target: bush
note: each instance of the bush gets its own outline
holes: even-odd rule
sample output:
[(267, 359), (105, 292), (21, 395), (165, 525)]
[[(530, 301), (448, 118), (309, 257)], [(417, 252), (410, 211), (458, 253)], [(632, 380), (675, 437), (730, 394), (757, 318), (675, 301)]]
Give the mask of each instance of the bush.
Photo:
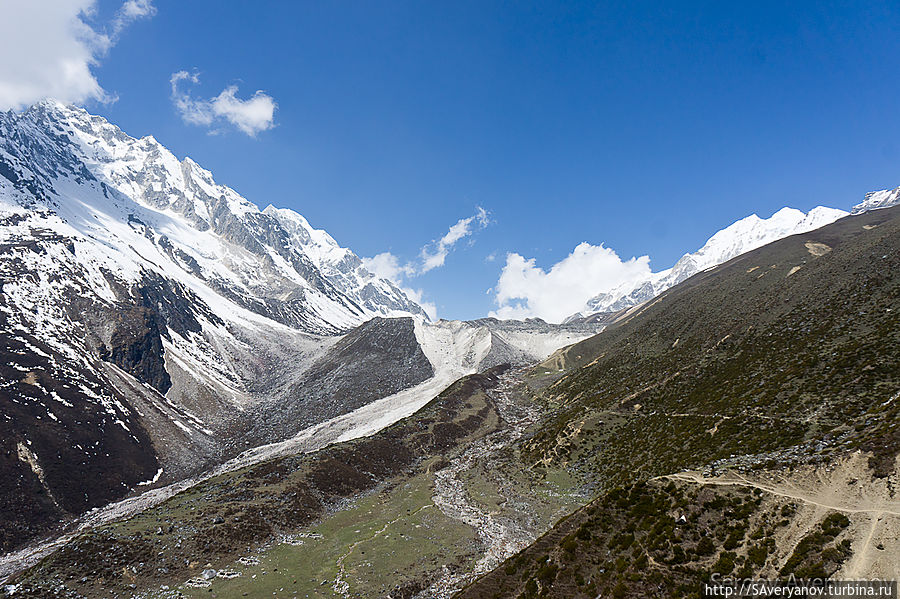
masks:
[(740, 543), (743, 539), (743, 530), (739, 529), (731, 531), (724, 543), (723, 547), (728, 550), (736, 548)]
[(696, 553), (701, 556), (707, 556), (712, 554), (715, 550), (715, 545), (709, 537), (703, 537), (699, 542), (695, 550)]
[(764, 544), (757, 544), (749, 547), (747, 552), (750, 563), (759, 566), (764, 565), (768, 554), (768, 547)]
[(734, 569), (736, 553), (726, 551), (721, 554), (713, 567), (713, 571), (723, 575), (731, 573)]
[(841, 513), (835, 513), (828, 516), (820, 525), (825, 534), (833, 537), (838, 535), (841, 531), (850, 525), (850, 521), (848, 517)]
[(586, 541), (590, 541), (592, 537), (590, 530), (583, 524), (577, 531), (576, 536), (579, 540)]
[(543, 586), (551, 586), (557, 575), (559, 568), (557, 564), (553, 563), (548, 563), (541, 567), (536, 574), (537, 579), (541, 582)]

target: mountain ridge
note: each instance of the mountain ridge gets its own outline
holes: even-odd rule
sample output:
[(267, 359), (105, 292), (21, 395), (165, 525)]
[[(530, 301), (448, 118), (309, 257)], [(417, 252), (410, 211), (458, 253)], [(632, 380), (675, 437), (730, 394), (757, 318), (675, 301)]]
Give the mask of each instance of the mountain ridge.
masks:
[[(56, 587), (75, 597), (98, 598), (118, 593), (232, 597), (281, 595), (284, 588), (301, 593), (369, 597), (624, 597), (696, 595), (713, 572), (750, 578), (853, 576), (891, 578), (896, 554), (897, 409), (898, 257), (894, 249), (900, 234), (900, 207), (844, 219), (809, 233), (780, 240), (696, 275), (611, 324), (603, 333), (567, 347), (539, 366), (515, 371), (501, 369), (461, 379), (420, 410), (374, 435), (307, 453), (290, 451), (204, 481), (124, 521), (101, 525), (65, 542), (56, 553), (11, 580), (16, 596), (37, 597)], [(333, 503), (322, 511), (322, 496)]]
[(649, 275), (645, 280), (619, 287), (591, 298), (586, 304), (585, 309), (567, 318), (563, 322), (572, 322), (595, 314), (616, 312), (636, 306), (657, 296), (664, 291), (700, 272), (726, 262), (732, 258), (787, 236), (809, 232), (852, 214), (860, 214), (866, 211), (890, 207), (900, 204), (900, 187), (896, 189), (868, 192), (862, 202), (852, 207), (850, 212), (823, 206), (818, 206), (805, 213), (798, 209), (783, 207), (768, 218), (761, 218), (755, 213), (738, 220), (712, 235), (701, 248), (692, 253), (686, 253), (670, 268)]
[[(12, 548), (89, 509), (114, 501), (143, 485), (166, 484), (201, 472), (257, 445), (283, 440), (301, 430), (436, 377), (434, 369), (415, 335), (428, 316), (393, 284), (366, 271), (358, 257), (294, 212), (269, 206), (261, 211), (188, 158), (179, 161), (152, 137), (133, 139), (102, 118), (48, 99), (20, 113), (0, 113), (0, 351), (5, 357), (0, 409), (0, 548)], [(354, 341), (368, 356), (349, 365), (342, 347)], [(368, 393), (354, 393), (368, 380), (382, 381)]]
[[(339, 246), (325, 231), (313, 229), (302, 216), (290, 210), (271, 207), (262, 210), (229, 188), (216, 184), (211, 174), (188, 157), (181, 161), (150, 136), (139, 139), (129, 137), (116, 126), (81, 109), (46, 100), (19, 114), (5, 113), (1, 120), (0, 172), (9, 183), (1, 191), (7, 207), (48, 208), (84, 237), (92, 237), (110, 250), (100, 257), (106, 267), (133, 281), (139, 267), (188, 283), (196, 293), (205, 287), (241, 307), (296, 328), (330, 334), (360, 324), (366, 317), (411, 314), (425, 317), (424, 311), (408, 298), (395, 285), (368, 272), (353, 252)], [(305, 300), (306, 310), (299, 308), (297, 299)], [(214, 295), (203, 293), (206, 301), (215, 301)]]

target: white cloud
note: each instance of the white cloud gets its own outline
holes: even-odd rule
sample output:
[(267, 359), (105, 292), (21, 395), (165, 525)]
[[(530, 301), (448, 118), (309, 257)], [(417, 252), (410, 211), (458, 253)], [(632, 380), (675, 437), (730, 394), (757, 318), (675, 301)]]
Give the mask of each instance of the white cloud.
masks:
[(550, 322), (559, 322), (582, 309), (587, 301), (596, 295), (624, 285), (636, 284), (650, 276), (649, 257), (645, 256), (622, 261), (613, 249), (582, 242), (572, 253), (546, 271), (536, 265), (535, 259), (527, 259), (516, 253), (509, 253), (495, 289), (495, 301), (499, 307), (489, 315), (502, 319), (538, 317)]
[(443, 266), (447, 256), (457, 242), (490, 224), (489, 212), (477, 205), (475, 215), (458, 220), (442, 238), (425, 246), (420, 250), (418, 261), (401, 264), (399, 258), (390, 252), (384, 252), (370, 258), (362, 258), (364, 267), (375, 275), (391, 280), (411, 299), (420, 305), (433, 321), (437, 318), (436, 304), (423, 300), (423, 290), (407, 287), (404, 281)]
[(199, 74), (180, 71), (172, 74), (170, 80), (172, 101), (184, 121), (188, 123), (210, 127), (219, 122), (224, 121), (230, 123), (249, 136), (254, 137), (260, 132), (274, 127), (274, 113), (277, 105), (273, 98), (260, 89), (247, 99), (243, 100), (237, 97), (238, 86), (231, 85), (225, 88), (219, 95), (209, 99), (198, 99), (182, 89), (182, 83), (199, 84)]
[(478, 228), (485, 228), (489, 223), (489, 216), (486, 210), (478, 205), (475, 215), (461, 219), (455, 223), (441, 239), (429, 246), (423, 247), (420, 253), (421, 262), (419, 273), (424, 273), (443, 265), (448, 254), (459, 240), (472, 234), (475, 229), (473, 225)]
[(390, 280), (395, 284), (413, 301), (420, 305), (432, 321), (437, 319), (436, 303), (424, 301), (424, 290), (409, 287), (404, 284), (405, 279), (418, 275), (415, 265), (409, 263), (402, 265), (397, 257), (389, 252), (384, 252), (370, 258), (363, 257), (362, 261), (365, 268), (376, 276)]
[(403, 285), (404, 278), (415, 276), (415, 269), (411, 264), (401, 265), (397, 257), (389, 252), (384, 252), (370, 258), (362, 258), (363, 266), (370, 272), (379, 277), (387, 279), (393, 282), (413, 301), (422, 307), (431, 320), (437, 320), (436, 304), (424, 300), (424, 290), (407, 287)]
[(153, 17), (156, 13), (156, 9), (151, 0), (127, 0), (118, 10), (111, 24), (111, 39), (116, 40), (125, 28), (135, 21), (144, 18)]
[(96, 0), (6, 0), (2, 5), (0, 23), (0, 53), (4, 58), (0, 63), (0, 110), (20, 109), (46, 97), (53, 97), (63, 102), (80, 103), (92, 100), (107, 102), (116, 99), (103, 89), (92, 71), (111, 48), (116, 44), (125, 28), (137, 19), (149, 17), (156, 13), (151, 0), (129, 0), (122, 4), (109, 23), (98, 25), (88, 24), (96, 11)]
[(406, 277), (415, 276), (415, 268), (409, 264), (401, 266), (397, 257), (389, 252), (383, 252), (371, 258), (362, 258), (363, 264), (366, 269), (377, 276), (388, 279), (395, 282), (401, 281)]

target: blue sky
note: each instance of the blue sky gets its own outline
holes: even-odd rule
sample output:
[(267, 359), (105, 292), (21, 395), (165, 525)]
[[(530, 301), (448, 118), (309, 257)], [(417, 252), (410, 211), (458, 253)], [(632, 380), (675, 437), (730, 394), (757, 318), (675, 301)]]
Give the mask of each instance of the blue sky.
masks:
[[(721, 228), (753, 212), (766, 217), (785, 205), (807, 210), (819, 204), (847, 209), (867, 191), (900, 185), (900, 123), (897, 118), (900, 69), (900, 9), (887, 3), (569, 2), (254, 2), (131, 0), (149, 10), (116, 32), (108, 49), (97, 53), (90, 72), (115, 103), (88, 99), (84, 103), (135, 136), (153, 135), (180, 157), (188, 155), (253, 202), (295, 209), (363, 257), (390, 252), (400, 264), (415, 263), (457, 222), (486, 209), (489, 221), (471, 220), (469, 232), (449, 247), (444, 264), (405, 279), (447, 318), (480, 318), (496, 307), (491, 292), (511, 251), (546, 269), (565, 258), (581, 241), (613, 248), (622, 259), (649, 255), (654, 270), (665, 268)], [(171, 100), (170, 78), (181, 70), (198, 77), (184, 88), (202, 102), (234, 84), (238, 99), (262, 90), (277, 103), (273, 127), (250, 137), (223, 119), (206, 126), (186, 123)], [(103, 0), (87, 21), (105, 32), (122, 9), (122, 1)]]

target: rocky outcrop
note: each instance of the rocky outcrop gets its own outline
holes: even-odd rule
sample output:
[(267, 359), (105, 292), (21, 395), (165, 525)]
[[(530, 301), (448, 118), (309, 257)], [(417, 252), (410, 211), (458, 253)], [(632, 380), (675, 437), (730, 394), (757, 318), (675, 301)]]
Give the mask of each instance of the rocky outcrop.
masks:
[(422, 382), (433, 376), (434, 370), (417, 342), (413, 318), (384, 319), (376, 317), (347, 334), (325, 354), (278, 400), (264, 403), (254, 410), (261, 418), (250, 417), (251, 421), (257, 423), (251, 436), (261, 441), (285, 437), (307, 426), (351, 411), (370, 402), (393, 394)]

